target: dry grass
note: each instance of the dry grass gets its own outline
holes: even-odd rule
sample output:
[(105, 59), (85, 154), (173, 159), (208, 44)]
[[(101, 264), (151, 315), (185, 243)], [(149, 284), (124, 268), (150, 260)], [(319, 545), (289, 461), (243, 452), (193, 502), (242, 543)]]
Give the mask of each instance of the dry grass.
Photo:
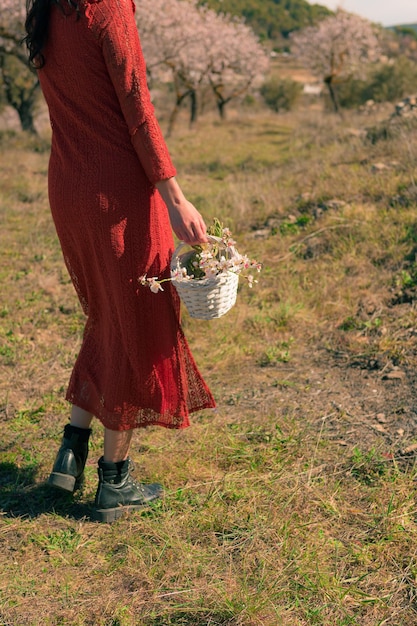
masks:
[[(224, 125), (208, 119), (192, 132), (182, 126), (170, 142), (183, 187), (208, 218), (218, 215), (233, 229), (241, 248), (265, 262), (260, 284), (251, 291), (242, 284), (238, 304), (224, 319), (203, 323), (184, 317), (185, 328), (198, 362), (219, 401), (218, 413), (195, 415), (193, 428), (179, 434), (153, 429), (136, 436), (132, 454), (140, 477), (165, 483), (166, 498), (150, 510), (103, 527), (88, 520), (95, 489), (95, 464), (103, 442), (99, 425), (95, 426), (85, 491), (74, 499), (55, 495), (44, 486), (69, 409), (61, 399), (80, 341), (83, 319), (64, 268), (48, 210), (46, 193), (47, 151), (44, 144), (16, 135), (2, 135), (0, 153), (1, 267), (2, 295), (0, 314), (0, 402), (2, 427), (0, 473), (0, 625), (180, 626), (346, 626), (409, 626), (417, 623), (416, 590), (417, 563), (414, 456), (398, 453), (417, 439), (414, 402), (416, 314), (413, 302), (417, 276), (414, 260), (417, 232), (415, 195), (416, 131), (409, 124), (397, 138), (372, 144), (355, 131), (378, 121), (353, 115), (345, 120), (302, 111), (286, 115), (232, 115)], [(399, 378), (383, 379), (388, 372), (397, 372)]]

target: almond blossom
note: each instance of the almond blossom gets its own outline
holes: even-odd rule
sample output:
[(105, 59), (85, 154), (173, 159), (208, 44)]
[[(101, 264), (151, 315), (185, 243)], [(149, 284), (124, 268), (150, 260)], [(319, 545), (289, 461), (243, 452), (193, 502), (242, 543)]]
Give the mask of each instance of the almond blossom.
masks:
[(140, 284), (148, 286), (153, 293), (158, 293), (158, 291), (165, 291), (160, 283), (164, 281), (159, 281), (157, 277), (151, 277), (149, 278), (145, 275), (139, 278), (139, 280)]

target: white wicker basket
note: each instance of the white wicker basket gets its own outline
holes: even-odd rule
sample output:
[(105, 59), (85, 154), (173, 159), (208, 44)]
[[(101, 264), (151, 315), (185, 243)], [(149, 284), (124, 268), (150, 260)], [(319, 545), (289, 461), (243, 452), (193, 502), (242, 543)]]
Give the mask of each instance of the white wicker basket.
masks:
[[(185, 280), (180, 278), (173, 278), (172, 282), (186, 307), (191, 317), (198, 319), (207, 320), (218, 318), (227, 313), (234, 305), (236, 301), (239, 277), (238, 274), (228, 271), (209, 278)], [(184, 249), (189, 246), (182, 241), (173, 253), (171, 264), (171, 270), (174, 271), (181, 267), (181, 258), (189, 255), (185, 254), (181, 254)], [(221, 246), (223, 243), (220, 238), (210, 236), (209, 239)], [(224, 246), (226, 254), (232, 255), (235, 251)]]

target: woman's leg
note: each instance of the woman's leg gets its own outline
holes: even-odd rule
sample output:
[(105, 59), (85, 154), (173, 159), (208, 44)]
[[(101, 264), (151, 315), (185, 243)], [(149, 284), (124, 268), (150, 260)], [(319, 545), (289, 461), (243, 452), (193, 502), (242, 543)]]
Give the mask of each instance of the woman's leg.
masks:
[(70, 423), (65, 426), (62, 442), (57, 454), (48, 482), (51, 485), (66, 491), (72, 492), (82, 486), (84, 481), (84, 470), (88, 454), (88, 443), (91, 432), (90, 427), (93, 416), (92, 414), (78, 407), (72, 406)]
[[(117, 462), (126, 460), (128, 456), (133, 430), (121, 431), (116, 431), (105, 428), (104, 435), (104, 461), (109, 462)], [(92, 414), (74, 405), (72, 406), (70, 424), (76, 427), (86, 429), (90, 428), (91, 422), (93, 418)]]
[[(111, 430), (105, 427), (104, 434), (104, 461), (109, 462), (117, 462), (126, 460), (128, 456), (133, 430), (121, 431)], [(71, 411), (70, 425), (72, 426), (84, 429), (89, 429), (93, 418), (93, 415), (85, 410), (73, 405)]]
[(132, 479), (130, 474), (131, 464), (128, 454), (133, 432), (133, 430), (121, 431), (116, 431), (105, 428), (104, 441), (104, 457), (98, 460), (99, 485), (97, 489), (95, 501), (95, 519), (104, 522), (112, 522), (125, 513), (134, 510), (139, 510), (154, 500), (161, 497), (163, 491), (162, 486), (156, 483), (150, 484), (139, 483)]
[(120, 461), (125, 461), (128, 456), (133, 430), (120, 431), (116, 431), (105, 428), (104, 437), (104, 451), (103, 460), (106, 462), (116, 463)]
[(73, 405), (71, 410), (70, 425), (76, 427), (85, 429), (89, 429), (93, 418), (92, 414), (74, 405)]

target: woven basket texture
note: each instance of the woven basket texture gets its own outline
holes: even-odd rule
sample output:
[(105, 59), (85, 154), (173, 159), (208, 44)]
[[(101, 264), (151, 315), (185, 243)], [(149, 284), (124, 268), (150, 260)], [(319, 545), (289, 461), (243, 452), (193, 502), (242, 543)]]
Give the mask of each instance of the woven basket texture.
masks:
[[(173, 279), (172, 282), (176, 289), (182, 301), (185, 305), (191, 317), (198, 319), (207, 320), (218, 318), (224, 315), (233, 307), (236, 302), (239, 276), (232, 272), (225, 272), (216, 276), (208, 278), (196, 280), (189, 280)], [(185, 261), (190, 253), (179, 254), (188, 246), (182, 241), (178, 246), (173, 255), (171, 263), (171, 269), (174, 270), (182, 266), (181, 260)], [(222, 243), (221, 239), (209, 236), (209, 240), (221, 245)], [(233, 249), (225, 249), (226, 254), (233, 254)]]
[(198, 319), (207, 320), (218, 318), (226, 314), (236, 303), (238, 283), (239, 279), (238, 275), (231, 272), (229, 272), (207, 279), (186, 281), (176, 280), (172, 281), (182, 301), (185, 305), (191, 317)]

